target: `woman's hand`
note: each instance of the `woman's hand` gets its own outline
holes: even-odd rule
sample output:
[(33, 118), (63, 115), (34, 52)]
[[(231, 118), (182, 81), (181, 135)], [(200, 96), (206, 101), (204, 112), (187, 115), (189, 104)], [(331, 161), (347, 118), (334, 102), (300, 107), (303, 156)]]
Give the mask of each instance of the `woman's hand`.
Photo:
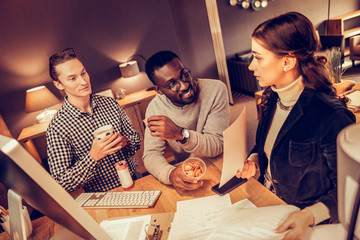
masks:
[(315, 220), (314, 221), (314, 216), (310, 210), (305, 208), (306, 209), (290, 214), (286, 220), (276, 229), (275, 230), (276, 233), (281, 233), (287, 231), (285, 230), (289, 230), (286, 234), (283, 240), (302, 240), (305, 234), (306, 230), (306, 228), (313, 225)]
[(247, 178), (247, 179), (254, 176), (256, 173), (257, 168), (255, 163), (254, 161), (246, 160), (243, 167), (242, 171), (237, 170), (236, 176), (239, 178)]

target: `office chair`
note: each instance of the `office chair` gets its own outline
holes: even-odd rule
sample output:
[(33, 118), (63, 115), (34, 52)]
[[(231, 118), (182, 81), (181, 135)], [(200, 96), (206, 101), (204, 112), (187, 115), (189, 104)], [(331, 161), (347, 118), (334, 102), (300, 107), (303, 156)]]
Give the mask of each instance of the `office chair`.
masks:
[(333, 47), (339, 47), (341, 51), (341, 63), (345, 62), (344, 61), (344, 50), (345, 48), (344, 35), (320, 35), (320, 37), (321, 49), (324, 50), (329, 49)]
[(360, 35), (358, 35), (350, 38), (349, 42), (350, 56), (350, 60), (352, 61), (352, 65), (354, 68), (355, 64), (355, 60), (360, 60)]

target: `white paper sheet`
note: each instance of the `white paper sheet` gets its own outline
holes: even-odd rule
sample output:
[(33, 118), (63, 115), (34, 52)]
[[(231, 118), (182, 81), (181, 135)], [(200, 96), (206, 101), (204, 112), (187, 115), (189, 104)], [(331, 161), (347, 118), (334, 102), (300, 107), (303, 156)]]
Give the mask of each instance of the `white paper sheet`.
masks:
[(198, 239), (196, 240), (206, 239), (211, 233), (216, 225), (218, 225), (222, 215), (223, 210), (231, 206), (231, 200), (229, 194), (225, 194), (227, 195), (221, 196), (215, 195), (196, 199), (181, 201), (177, 202), (177, 211), (175, 214), (174, 219), (171, 225), (171, 229), (168, 240), (189, 239)]
[(236, 211), (236, 209), (253, 208), (257, 208), (251, 201), (246, 198), (246, 199), (241, 200), (233, 204), (231, 208), (235, 211)]
[(213, 208), (217, 207), (220, 208), (227, 207), (231, 206), (231, 201), (230, 196), (229, 194), (225, 194), (224, 196), (215, 195), (199, 198), (189, 200), (179, 201), (177, 203), (177, 212), (185, 212), (189, 211), (193, 212), (194, 211), (205, 210), (209, 208)]
[(146, 238), (145, 227), (146, 224), (150, 224), (151, 219), (151, 215), (145, 215), (143, 216), (126, 218), (110, 220), (105, 220), (100, 223), (100, 226), (115, 240), (123, 240), (134, 239), (143, 240)]
[(243, 166), (248, 154), (247, 151), (247, 135), (246, 112), (245, 106), (237, 119), (223, 132), (224, 138), (224, 143), (223, 164), (221, 177), (219, 187), (221, 187), (228, 181), (233, 177), (234, 177), (238, 169), (242, 170)]
[(224, 210), (223, 216), (219, 224), (217, 225), (213, 234), (208, 237), (207, 240), (233, 240), (237, 239), (248, 240), (277, 240), (282, 238), (287, 233), (278, 234), (273, 231), (292, 213), (300, 209), (291, 205), (279, 205), (277, 206), (244, 209), (236, 208), (229, 208)]
[(350, 108), (359, 108), (360, 106), (360, 91), (353, 91), (355, 92), (351, 92), (351, 93), (346, 95), (346, 96), (350, 101), (347, 103)]

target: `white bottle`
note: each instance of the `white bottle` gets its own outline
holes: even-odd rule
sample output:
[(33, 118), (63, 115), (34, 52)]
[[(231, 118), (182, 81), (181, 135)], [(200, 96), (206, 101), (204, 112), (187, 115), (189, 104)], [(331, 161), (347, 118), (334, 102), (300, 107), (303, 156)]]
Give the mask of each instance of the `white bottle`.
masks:
[(122, 187), (125, 191), (132, 189), (134, 187), (134, 183), (130, 174), (129, 171), (126, 161), (119, 161), (119, 162), (115, 164), (115, 167), (119, 176)]

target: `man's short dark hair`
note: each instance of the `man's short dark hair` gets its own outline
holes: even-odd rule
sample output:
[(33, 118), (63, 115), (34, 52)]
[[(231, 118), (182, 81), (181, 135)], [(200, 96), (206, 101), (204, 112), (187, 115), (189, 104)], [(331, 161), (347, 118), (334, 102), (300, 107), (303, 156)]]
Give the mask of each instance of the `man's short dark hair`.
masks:
[(178, 58), (180, 61), (180, 58), (174, 53), (170, 51), (160, 51), (156, 53), (149, 58), (145, 65), (145, 70), (148, 77), (152, 82), (155, 85), (157, 85), (155, 80), (154, 73), (155, 70), (162, 67), (166, 64), (170, 62), (175, 58)]
[(50, 76), (53, 80), (54, 81), (58, 81), (58, 74), (55, 67), (58, 65), (73, 59), (77, 59), (81, 61), (79, 57), (76, 54), (73, 48), (67, 48), (62, 51), (54, 54), (49, 58), (49, 72)]

